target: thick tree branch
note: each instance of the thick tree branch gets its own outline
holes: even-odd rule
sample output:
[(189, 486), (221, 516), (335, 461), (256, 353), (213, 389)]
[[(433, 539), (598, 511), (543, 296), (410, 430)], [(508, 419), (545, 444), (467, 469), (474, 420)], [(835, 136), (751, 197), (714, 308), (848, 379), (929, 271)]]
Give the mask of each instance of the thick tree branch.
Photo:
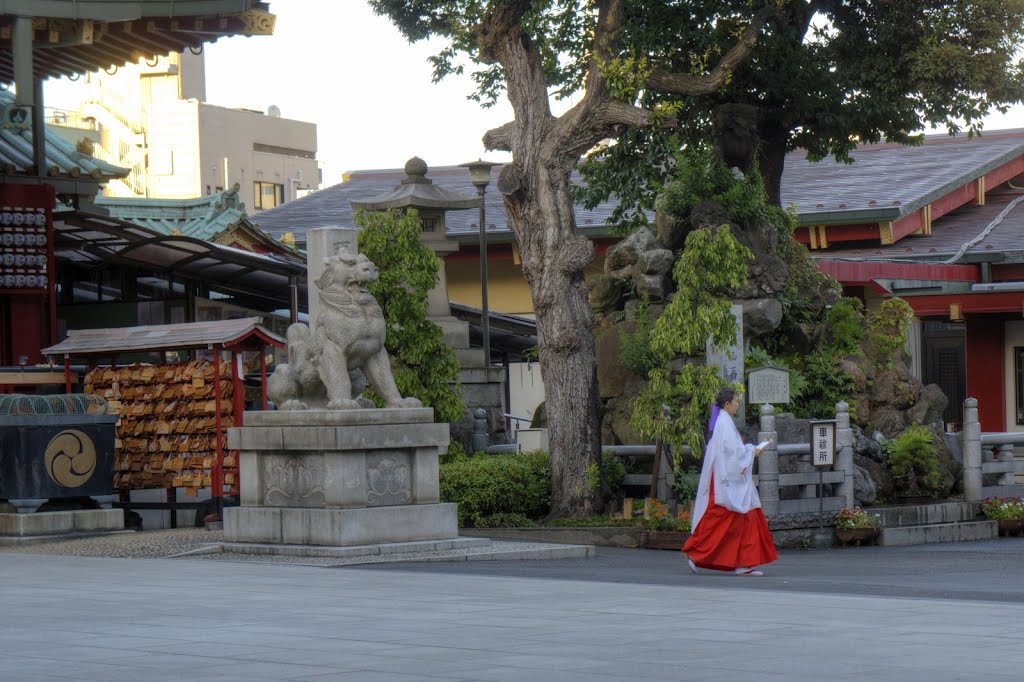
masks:
[(606, 96), (606, 86), (602, 71), (602, 65), (607, 63), (615, 57), (621, 33), (624, 14), (622, 0), (607, 0), (599, 6), (598, 17), (593, 40), (593, 47), (585, 85), (585, 99), (590, 98), (601, 100)]
[(710, 73), (705, 75), (696, 75), (670, 72), (655, 69), (644, 82), (645, 87), (666, 93), (684, 96), (711, 95), (725, 84), (733, 71), (747, 56), (755, 45), (766, 22), (777, 11), (773, 4), (759, 10), (755, 13), (750, 23), (744, 30), (738, 41), (718, 63)]
[(531, 5), (531, 0), (510, 0), (506, 2), (499, 2), (493, 3), (480, 23), (472, 29), (479, 51), (479, 60), (486, 64), (492, 64), (499, 61), (498, 48), (501, 42), (506, 39), (513, 29), (518, 29), (521, 20)]
[(485, 149), (491, 150), (512, 151), (512, 136), (516, 125), (514, 120), (486, 132), (482, 139)]

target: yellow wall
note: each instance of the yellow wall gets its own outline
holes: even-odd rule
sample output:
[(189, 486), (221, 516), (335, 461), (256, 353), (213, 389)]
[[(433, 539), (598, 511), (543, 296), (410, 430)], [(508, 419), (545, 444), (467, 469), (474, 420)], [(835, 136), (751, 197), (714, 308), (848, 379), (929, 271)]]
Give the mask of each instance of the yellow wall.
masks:
[[(514, 264), (507, 252), (496, 256), (488, 254), (488, 306), (493, 312), (533, 317), (532, 301), (530, 291), (519, 264)], [(458, 259), (445, 261), (449, 300), (455, 303), (479, 308), (481, 304), (481, 293), (479, 264), (477, 260)], [(601, 273), (603, 268), (604, 254), (597, 255), (586, 271), (587, 279)], [(462, 253), (478, 248), (474, 245), (462, 245)]]

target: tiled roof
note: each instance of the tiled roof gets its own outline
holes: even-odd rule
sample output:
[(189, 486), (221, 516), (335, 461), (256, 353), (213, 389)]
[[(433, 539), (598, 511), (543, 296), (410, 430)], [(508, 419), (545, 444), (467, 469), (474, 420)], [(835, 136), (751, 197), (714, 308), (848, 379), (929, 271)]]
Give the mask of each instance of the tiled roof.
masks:
[(219, 193), (189, 199), (166, 199), (99, 197), (94, 198), (94, 205), (108, 211), (111, 216), (145, 227), (157, 233), (168, 235), (175, 234), (207, 240), (212, 240), (219, 234), (247, 217), (244, 204), (238, 200), (238, 185)]
[[(64, 177), (100, 183), (127, 176), (131, 169), (119, 167), (78, 151), (75, 142), (66, 139), (53, 126), (46, 126), (46, 170), (49, 178)], [(20, 125), (12, 122), (8, 114), (15, 104), (14, 94), (7, 90), (1, 90), (0, 95), (0, 167), (0, 172), (8, 174), (26, 174), (34, 169), (33, 150), (33, 136), (29, 119)]]
[(1023, 195), (1018, 192), (1002, 191), (997, 193), (988, 193), (984, 206), (972, 205), (964, 206), (934, 222), (931, 236), (909, 236), (892, 245), (845, 243), (839, 242), (825, 250), (814, 252), (814, 256), (820, 258), (843, 258), (873, 260), (948, 260), (959, 252), (962, 246), (979, 237), (979, 241), (969, 247), (963, 255), (967, 257), (989, 255), (992, 259), (1013, 262), (1024, 262), (1024, 203), (1013, 208), (1002, 221), (985, 234), (986, 228), (1013, 200)]
[[(354, 171), (341, 183), (262, 212), (253, 218), (260, 228), (277, 238), (291, 231), (299, 242), (303, 242), (306, 229), (327, 226), (354, 226), (355, 211), (351, 206), (351, 201), (364, 201), (393, 191), (405, 176), (403, 169)], [(470, 182), (467, 169), (457, 166), (429, 168), (427, 176), (437, 187), (470, 198), (477, 197), (476, 189)], [(509, 232), (502, 196), (495, 186), (502, 167), (497, 165), (492, 171), (492, 181), (485, 194), (485, 214), (488, 233)], [(448, 211), (445, 218), (448, 236), (475, 233), (479, 230), (478, 209)], [(591, 210), (576, 206), (577, 226), (584, 229), (605, 226), (616, 204), (610, 200)], [(578, 173), (574, 173), (572, 182), (581, 183)]]
[[(1000, 131), (973, 138), (940, 136), (927, 138), (924, 145), (916, 147), (892, 144), (865, 145), (853, 152), (854, 164), (842, 164), (830, 158), (816, 163), (809, 162), (802, 150), (788, 154), (781, 189), (782, 205), (796, 204), (801, 224), (868, 222), (897, 219), (1015, 157), (1024, 154), (1024, 131)], [(261, 228), (277, 237), (291, 231), (301, 243), (306, 229), (331, 225), (352, 226), (355, 212), (349, 202), (362, 201), (392, 191), (404, 177), (402, 169), (355, 171), (344, 182), (261, 213), (255, 218)], [(471, 197), (475, 192), (464, 167), (430, 168), (427, 177), (442, 188)], [(500, 169), (496, 167), (486, 195), (486, 215), (488, 233), (509, 232), (502, 198), (495, 185)], [(470, 235), (478, 231), (477, 210), (450, 211), (446, 217), (449, 236)], [(605, 227), (616, 203), (611, 200), (590, 211), (576, 206), (577, 226), (583, 229)], [(582, 183), (579, 173), (573, 174), (573, 182)], [(941, 223), (953, 218), (943, 217)]]
[(897, 219), (1024, 153), (1024, 132), (1007, 131), (969, 139), (965, 136), (928, 138), (923, 146), (915, 147), (892, 144), (866, 145), (852, 153), (855, 164), (841, 164), (830, 158), (817, 163), (810, 163), (801, 151), (787, 155), (781, 190), (781, 205), (796, 204), (801, 224), (825, 224), (831, 222), (874, 222)]

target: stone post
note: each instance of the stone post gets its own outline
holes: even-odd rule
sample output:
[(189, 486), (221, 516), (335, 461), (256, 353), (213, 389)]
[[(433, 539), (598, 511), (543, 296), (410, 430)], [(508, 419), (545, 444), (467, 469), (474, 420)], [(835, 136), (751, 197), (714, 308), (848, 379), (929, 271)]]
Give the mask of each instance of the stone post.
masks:
[(1004, 486), (1013, 486), (1015, 483), (1015, 478), (1014, 463), (1015, 461), (1013, 444), (1002, 444), (998, 446), (997, 461), (1007, 465), (1006, 471), (999, 476), (999, 485)]
[(966, 501), (976, 503), (982, 501), (982, 468), (981, 431), (978, 416), (978, 400), (971, 397), (964, 400), (963, 407), (962, 448), (964, 472), (964, 493)]
[(315, 283), (324, 270), (324, 260), (336, 254), (341, 247), (345, 247), (352, 254), (358, 253), (357, 237), (359, 229), (336, 226), (309, 229), (306, 234), (307, 262), (307, 282), (309, 321), (310, 328), (312, 328), (320, 308), (319, 292)]
[(836, 413), (836, 458), (835, 469), (844, 472), (843, 482), (838, 485), (837, 496), (845, 498), (844, 506), (851, 508), (855, 505), (853, 446), (853, 432), (850, 425), (849, 405), (845, 402), (840, 402), (835, 405)]
[(776, 516), (779, 509), (779, 475), (778, 436), (775, 425), (774, 408), (771, 404), (763, 404), (760, 409), (760, 430), (758, 434), (758, 441), (770, 440), (771, 442), (758, 457), (758, 488), (761, 501), (763, 514), (768, 517)]
[(486, 451), (490, 444), (490, 441), (487, 422), (487, 415), (486, 411), (480, 408), (476, 408), (473, 412), (473, 422), (472, 445), (473, 453)]

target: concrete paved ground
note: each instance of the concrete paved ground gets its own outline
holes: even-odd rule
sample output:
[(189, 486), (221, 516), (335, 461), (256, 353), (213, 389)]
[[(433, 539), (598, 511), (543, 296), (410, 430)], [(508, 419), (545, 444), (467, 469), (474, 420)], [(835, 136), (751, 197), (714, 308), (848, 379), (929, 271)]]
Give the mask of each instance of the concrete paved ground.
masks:
[(0, 680), (363, 680), (698, 680), (1019, 680), (1024, 669), (1024, 538), (988, 542), (905, 548), (864, 548), (813, 552), (787, 551), (763, 579), (688, 575), (677, 552), (600, 549), (597, 559), (526, 562), (492, 562), (335, 568), (172, 559), (119, 559), (0, 553)]

